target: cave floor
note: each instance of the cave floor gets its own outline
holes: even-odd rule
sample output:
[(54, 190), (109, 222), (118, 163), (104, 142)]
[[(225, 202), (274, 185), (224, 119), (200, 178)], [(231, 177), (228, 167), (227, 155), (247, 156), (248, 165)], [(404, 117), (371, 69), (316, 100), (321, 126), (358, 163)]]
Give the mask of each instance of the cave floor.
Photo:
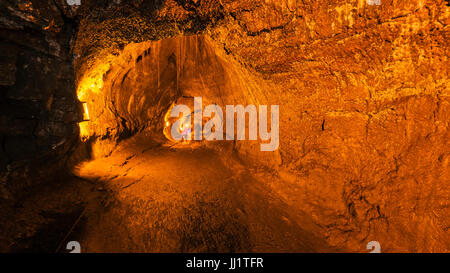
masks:
[[(75, 169), (73, 181), (63, 183), (64, 187), (55, 189), (44, 198), (35, 198), (24, 203), (22, 212), (38, 214), (42, 217), (54, 217), (54, 221), (36, 221), (27, 238), (13, 241), (15, 251), (24, 250), (64, 251), (68, 241), (79, 241), (82, 252), (332, 252), (336, 250), (328, 246), (322, 238), (318, 237), (313, 223), (305, 214), (285, 202), (266, 185), (270, 175), (267, 170), (257, 169), (244, 165), (231, 153), (221, 153), (202, 147), (161, 144), (142, 137), (136, 137), (123, 142), (109, 156), (82, 163)], [(49, 231), (54, 238), (49, 238)]]

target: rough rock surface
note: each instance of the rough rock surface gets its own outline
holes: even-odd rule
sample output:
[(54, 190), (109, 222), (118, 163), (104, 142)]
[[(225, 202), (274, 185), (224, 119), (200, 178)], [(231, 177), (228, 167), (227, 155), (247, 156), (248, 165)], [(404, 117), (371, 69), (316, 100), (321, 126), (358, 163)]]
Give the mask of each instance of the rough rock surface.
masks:
[(43, 181), (49, 180), (63, 169), (71, 149), (76, 141), (78, 132), (77, 123), (80, 119), (79, 105), (76, 99), (74, 80), (74, 72), (69, 44), (73, 31), (71, 24), (51, 1), (47, 3), (36, 1), (1, 1), (0, 6), (0, 140), (0, 199), (14, 201), (21, 197), (27, 189)]
[[(330, 244), (355, 251), (364, 251), (366, 242), (378, 240), (386, 251), (449, 251), (450, 177), (448, 167), (450, 151), (448, 126), (450, 121), (448, 66), (449, 45), (448, 40), (450, 13), (449, 2), (444, 0), (381, 1), (381, 5), (370, 5), (364, 0), (316, 1), (275, 0), (259, 1), (210, 0), (168, 1), (82, 1), (80, 8), (69, 7), (62, 1), (56, 1), (59, 7), (57, 15), (50, 15), (50, 21), (43, 11), (37, 17), (39, 22), (48, 22), (55, 31), (73, 21), (78, 30), (71, 46), (75, 57), (76, 83), (79, 89), (90, 80), (109, 84), (107, 74), (111, 64), (121, 64), (124, 69), (134, 68), (137, 59), (124, 60), (128, 44), (196, 34), (205, 37), (216, 55), (231, 65), (229, 69), (243, 72), (242, 76), (257, 93), (243, 93), (242, 103), (255, 102), (280, 105), (280, 147), (268, 165), (281, 180), (273, 189), (300, 209), (309, 213), (321, 228), (321, 232)], [(10, 87), (32, 81), (17, 81), (23, 68), (14, 64), (22, 59), (15, 52), (22, 48), (15, 43), (1, 44), (12, 47), (2, 60), (1, 71), (9, 71), (1, 76), (2, 102), (13, 99), (6, 96), (14, 89), (17, 95), (27, 89)], [(146, 126), (125, 126), (109, 126), (116, 134), (108, 133), (108, 123), (89, 132), (103, 139), (119, 139), (123, 128), (144, 130)], [(17, 15), (6, 14), (0, 22), (6, 29), (21, 26), (24, 22), (8, 21), (4, 18), (29, 16), (32, 11), (23, 11)], [(264, 157), (244, 144), (237, 148), (246, 160), (253, 161)], [(135, 113), (140, 110), (124, 107), (120, 113), (130, 115), (129, 122), (143, 117)], [(69, 51), (69, 44), (49, 42), (47, 47), (60, 44), (60, 52)], [(1, 161), (11, 160), (14, 151), (2, 151)], [(46, 52), (53, 61), (67, 60), (59, 55)], [(33, 89), (42, 97), (51, 92), (43, 89)], [(29, 136), (33, 133), (22, 132), (28, 125), (23, 124), (19, 136)], [(31, 142), (24, 137), (12, 141)], [(38, 34), (37, 48), (43, 36)], [(47, 1), (33, 1), (33, 6)], [(3, 144), (10, 138), (2, 135)], [(65, 34), (66, 42), (71, 35)]]

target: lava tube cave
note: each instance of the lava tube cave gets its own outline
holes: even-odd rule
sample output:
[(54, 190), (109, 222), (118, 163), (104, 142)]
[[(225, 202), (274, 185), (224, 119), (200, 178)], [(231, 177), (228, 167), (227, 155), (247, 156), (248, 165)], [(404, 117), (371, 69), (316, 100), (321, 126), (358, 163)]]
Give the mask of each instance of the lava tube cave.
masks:
[(380, 5), (367, 1), (237, 1), (233, 0), (77, 1), (8, 1), (0, 3), (0, 203), (0, 252), (68, 252), (67, 243), (75, 241), (83, 252), (215, 253), (254, 252), (369, 252), (368, 246), (376, 242), (383, 252), (450, 252), (449, 104), (448, 27), (450, 8), (447, 1), (382, 1)]

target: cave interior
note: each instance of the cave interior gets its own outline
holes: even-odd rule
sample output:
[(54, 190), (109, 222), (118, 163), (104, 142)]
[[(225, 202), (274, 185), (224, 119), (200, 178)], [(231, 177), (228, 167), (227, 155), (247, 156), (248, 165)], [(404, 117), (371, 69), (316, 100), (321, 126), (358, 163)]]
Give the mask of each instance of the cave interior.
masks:
[[(381, 1), (380, 6), (364, 0), (321, 1), (269, 0), (175, 0), (129, 1), (3, 0), (0, 6), (0, 252), (69, 252), (65, 245), (70, 241), (80, 242), (82, 252), (368, 252), (367, 244), (372, 241), (380, 242), (383, 252), (450, 252), (449, 95), (448, 65), (450, 8), (447, 0)], [(257, 126), (251, 127), (251, 113), (244, 114), (243, 136), (238, 138), (238, 116), (232, 118), (231, 130), (227, 130), (228, 118), (226, 105), (255, 105)], [(175, 106), (181, 104), (195, 110), (179, 127), (184, 139), (174, 139), (171, 129), (177, 118), (170, 115)], [(223, 111), (220, 123), (211, 123), (219, 114), (208, 112), (209, 106), (219, 106)], [(199, 124), (194, 122), (197, 97), (201, 99)], [(261, 106), (267, 106), (268, 124), (261, 122)], [(200, 124), (204, 138), (194, 140), (194, 132)], [(274, 148), (266, 151), (261, 149), (268, 141), (276, 141)], [(261, 133), (262, 123), (272, 134), (270, 140)], [(207, 139), (207, 128), (216, 134), (214, 139)], [(275, 121), (273, 104), (279, 106)]]

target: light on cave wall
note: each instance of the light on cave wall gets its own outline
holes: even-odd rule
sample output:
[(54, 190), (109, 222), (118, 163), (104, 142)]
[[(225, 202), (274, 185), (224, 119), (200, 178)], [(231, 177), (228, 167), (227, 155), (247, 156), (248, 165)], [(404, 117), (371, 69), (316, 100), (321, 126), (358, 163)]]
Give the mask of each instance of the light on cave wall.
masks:
[(87, 140), (89, 136), (89, 119), (90, 121), (88, 106), (86, 102), (81, 102), (83, 106), (83, 119), (79, 124), (80, 133), (80, 137), (83, 142)]
[(78, 100), (82, 103), (83, 109), (83, 118), (81, 122), (79, 122), (80, 138), (83, 142), (87, 140), (93, 133), (91, 124), (92, 116), (92, 111), (95, 113), (95, 109), (91, 109), (89, 110), (89, 106), (87, 102), (89, 101), (91, 108), (95, 105), (95, 99), (97, 95), (99, 95), (103, 87), (103, 76), (104, 72), (109, 66), (107, 63), (90, 71), (89, 76), (87, 76), (82, 80), (80, 82), (77, 89), (77, 94)]
[(83, 110), (83, 121), (88, 121), (90, 120), (89, 115), (88, 107), (86, 102), (82, 102), (84, 112)]
[(174, 125), (174, 122), (178, 120), (178, 118), (174, 118), (170, 116), (170, 114), (175, 104), (172, 104), (168, 111), (166, 113), (164, 117), (164, 126), (163, 133), (169, 141), (178, 142), (186, 144), (190, 143), (187, 136), (190, 135), (192, 140), (192, 132), (191, 130), (192, 126), (191, 121), (184, 117), (179, 124), (178, 129), (179, 134), (184, 137), (182, 141), (178, 140), (175, 140), (172, 136), (171, 130), (173, 125)]
[(87, 140), (91, 134), (90, 133), (90, 125), (89, 127), (90, 115), (88, 105), (86, 101), (90, 92), (95, 92), (96, 85), (92, 83), (90, 83), (87, 88), (82, 88), (82, 86), (79, 87), (77, 94), (78, 98), (82, 105), (83, 113), (83, 117), (81, 122), (79, 122), (80, 136), (80, 138), (83, 142)]

